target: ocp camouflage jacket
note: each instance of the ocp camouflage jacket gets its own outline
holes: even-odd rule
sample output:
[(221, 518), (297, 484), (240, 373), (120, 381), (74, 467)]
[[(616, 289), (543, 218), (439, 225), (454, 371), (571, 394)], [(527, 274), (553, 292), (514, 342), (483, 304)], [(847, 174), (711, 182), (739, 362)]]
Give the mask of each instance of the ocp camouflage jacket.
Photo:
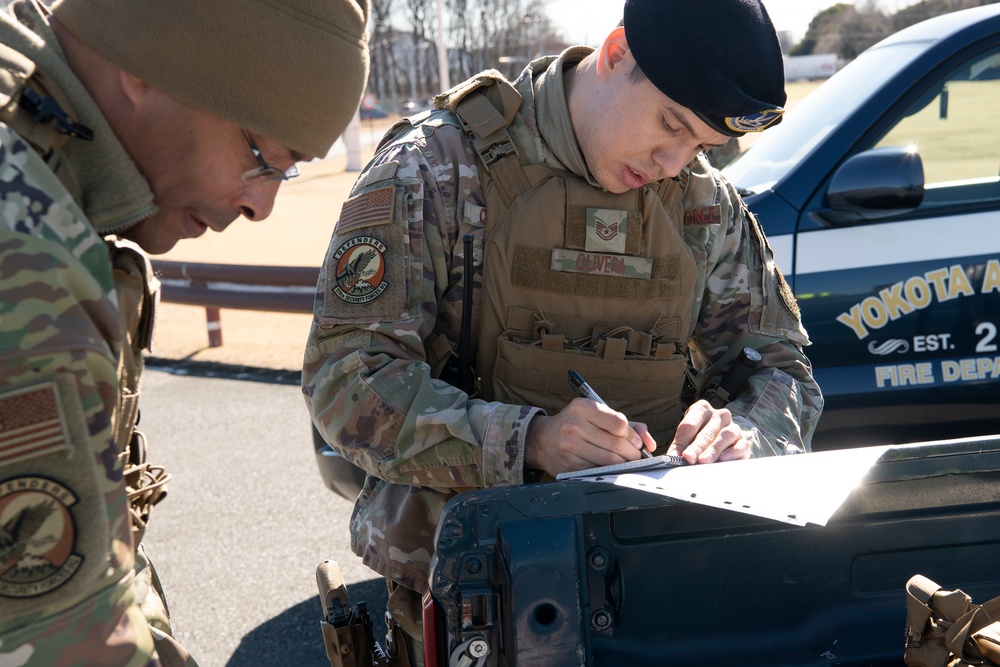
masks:
[[(151, 190), (68, 65), (39, 5), (28, 3), (0, 17), (0, 59), (3, 65), (0, 135), (0, 531), (0, 652), (25, 659), (17, 664), (60, 665), (90, 660), (104, 664), (145, 664), (154, 655), (151, 633), (140, 608), (132, 570), (135, 563), (120, 438), (129, 437), (133, 415), (119, 415), (122, 391), (137, 392), (141, 357), (121, 382), (123, 351), (143, 344), (137, 322), (148, 322), (151, 313), (122, 314), (116, 280), (122, 280), (142, 292), (148, 291), (148, 263), (140, 252), (105, 236), (125, 229), (155, 212)], [(57, 121), (34, 114), (30, 99), (50, 99), (66, 112), (69, 122), (93, 131), (93, 141), (70, 137), (56, 130)]]

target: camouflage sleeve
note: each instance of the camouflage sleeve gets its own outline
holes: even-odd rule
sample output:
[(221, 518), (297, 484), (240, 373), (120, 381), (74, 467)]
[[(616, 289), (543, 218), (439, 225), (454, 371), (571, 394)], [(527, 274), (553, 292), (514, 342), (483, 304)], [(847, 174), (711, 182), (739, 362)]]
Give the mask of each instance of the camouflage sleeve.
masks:
[(17, 664), (74, 665), (85, 658), (99, 664), (145, 664), (154, 656), (153, 639), (140, 610), (132, 577), (133, 557), (125, 482), (113, 436), (117, 386), (117, 348), (123, 337), (106, 248), (65, 191), (29, 148), (0, 128), (0, 301), (0, 610), (0, 642), (3, 654)]
[(716, 172), (718, 204), (727, 212), (717, 229), (686, 229), (687, 238), (702, 268), (698, 273), (703, 281), (692, 347), (692, 361), (709, 387), (718, 381), (744, 347), (749, 346), (762, 352), (762, 362), (742, 392), (727, 405), (752, 447), (753, 456), (809, 451), (812, 436), (823, 407), (822, 394), (812, 375), (810, 363), (802, 348), (810, 343), (801, 322), (795, 298), (773, 260), (772, 253), (757, 219), (747, 208), (733, 188)]
[[(314, 316), (303, 364), (303, 391), (313, 420), (324, 437), (348, 459), (374, 476), (392, 483), (449, 490), (522, 483), (524, 443), (528, 422), (538, 409), (470, 399), (465, 393), (432, 376), (426, 344), (441, 328), (443, 302), (458, 280), (461, 262), (457, 257), (464, 208), (474, 209), (473, 198), (479, 196), (474, 156), (454, 126), (435, 127), (426, 125), (382, 148), (362, 174), (341, 212), (318, 281)], [(454, 341), (458, 332), (447, 332)]]

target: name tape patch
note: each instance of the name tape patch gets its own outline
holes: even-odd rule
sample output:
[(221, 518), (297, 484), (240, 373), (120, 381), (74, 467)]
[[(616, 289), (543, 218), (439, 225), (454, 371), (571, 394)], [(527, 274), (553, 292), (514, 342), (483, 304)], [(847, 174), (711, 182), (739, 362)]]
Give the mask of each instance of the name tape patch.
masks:
[(652, 277), (653, 260), (649, 258), (627, 256), (562, 249), (552, 249), (551, 270), (592, 275), (603, 275), (648, 280)]
[(721, 205), (713, 205), (684, 211), (684, 227), (715, 225), (721, 223)]

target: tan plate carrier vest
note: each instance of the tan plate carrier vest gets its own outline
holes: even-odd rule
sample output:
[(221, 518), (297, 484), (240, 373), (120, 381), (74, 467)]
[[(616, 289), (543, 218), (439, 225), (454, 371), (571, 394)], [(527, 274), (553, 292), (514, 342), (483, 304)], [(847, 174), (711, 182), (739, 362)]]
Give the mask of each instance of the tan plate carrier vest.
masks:
[(480, 173), (486, 212), (481, 296), (476, 367), (483, 399), (539, 407), (554, 415), (577, 396), (567, 381), (567, 370), (576, 370), (610, 406), (647, 425), (658, 443), (668, 442), (686, 407), (681, 400), (688, 365), (687, 344), (692, 327), (692, 302), (696, 271), (693, 254), (683, 240), (683, 185), (670, 179), (618, 195), (598, 189), (572, 173), (539, 164), (524, 164), (522, 151), (508, 129), (522, 103), (519, 93), (498, 73), (485, 73), (443, 95), (437, 104), (456, 113), (480, 157)]

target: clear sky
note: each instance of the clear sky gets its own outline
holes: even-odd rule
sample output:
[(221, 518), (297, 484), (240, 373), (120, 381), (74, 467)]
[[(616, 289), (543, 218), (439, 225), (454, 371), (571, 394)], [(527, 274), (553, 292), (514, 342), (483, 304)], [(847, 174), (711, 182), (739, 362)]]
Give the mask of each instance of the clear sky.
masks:
[[(567, 41), (595, 46), (610, 32), (622, 17), (623, 0), (548, 0), (547, 11), (555, 26), (560, 30)], [(777, 31), (791, 31), (796, 41), (803, 37), (812, 18), (820, 11), (837, 3), (837, 0), (763, 0), (765, 6)]]

